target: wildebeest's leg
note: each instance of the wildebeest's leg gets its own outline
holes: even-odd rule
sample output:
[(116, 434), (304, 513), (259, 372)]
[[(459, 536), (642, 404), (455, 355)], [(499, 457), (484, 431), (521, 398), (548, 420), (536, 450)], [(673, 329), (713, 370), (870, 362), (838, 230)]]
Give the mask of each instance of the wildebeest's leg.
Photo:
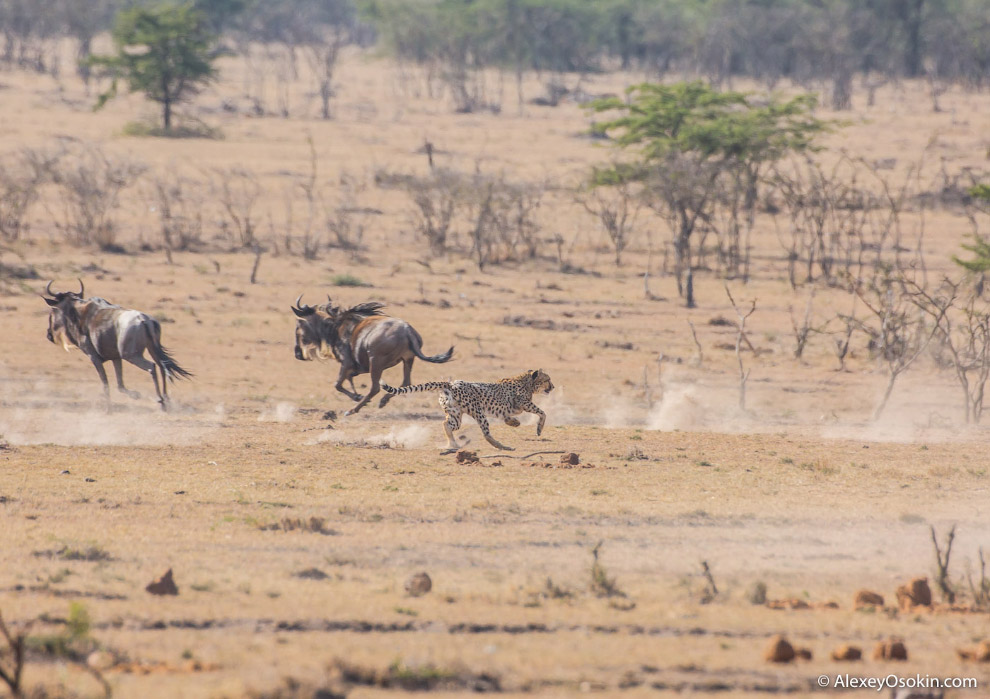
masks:
[(371, 379), (371, 385), (366, 395), (352, 408), (344, 414), (349, 415), (355, 414), (369, 402), (372, 397), (379, 393), (380, 389), (380, 380), (384, 367), (375, 364), (374, 360), (369, 361), (369, 372)]
[(103, 385), (107, 413), (111, 412), (111, 403), (109, 385), (108, 379), (105, 371), (103, 367), (103, 360), (95, 356), (90, 356), (91, 361), (97, 371)]
[(162, 369), (162, 374), (161, 389), (159, 385), (157, 368), (155, 363), (147, 359), (142, 355), (126, 357), (127, 361), (150, 374), (153, 380), (158, 400), (161, 405), (163, 410), (166, 410), (168, 401), (166, 373)]
[(527, 405), (522, 406), (522, 410), (539, 416), (539, 421), (537, 427), (537, 436), (540, 436), (546, 420), (546, 413), (530, 401)]
[(490, 444), (499, 449), (508, 451), (512, 451), (515, 449), (504, 445), (499, 442), (491, 435), (488, 421), (485, 415), (482, 414), (474, 416), (480, 427), (485, 438)]
[[(403, 359), (403, 381), (401, 385), (403, 387), (411, 385), (411, 372), (414, 359), (415, 358)], [(393, 396), (393, 394), (387, 393), (381, 400), (379, 404), (379, 408), (383, 408)]]
[[(346, 395), (350, 398), (355, 401), (361, 400), (362, 396), (356, 393), (353, 380), (354, 375), (350, 366), (342, 363), (340, 369), (335, 387), (336, 390)], [(351, 392), (342, 386), (345, 380), (349, 380), (351, 385)]]
[(137, 399), (141, 397), (139, 392), (127, 389), (124, 385), (122, 377), (122, 360), (118, 358), (111, 360), (115, 371), (118, 391), (127, 395), (133, 399)]

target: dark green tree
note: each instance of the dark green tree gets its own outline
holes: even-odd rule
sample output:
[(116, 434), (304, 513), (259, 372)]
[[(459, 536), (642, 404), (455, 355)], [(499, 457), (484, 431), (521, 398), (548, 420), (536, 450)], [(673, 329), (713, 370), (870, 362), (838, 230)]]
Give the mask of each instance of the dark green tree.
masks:
[[(700, 222), (711, 222), (716, 205), (739, 206), (751, 223), (757, 199), (757, 189), (763, 167), (792, 153), (812, 149), (814, 138), (830, 126), (810, 114), (816, 99), (808, 94), (783, 102), (773, 98), (758, 105), (741, 92), (720, 92), (700, 82), (667, 85), (643, 84), (630, 87), (627, 101), (615, 97), (595, 102), (590, 107), (597, 113), (619, 113), (614, 119), (596, 124), (595, 130), (614, 136), (617, 147), (634, 154), (619, 164), (594, 170), (593, 182), (605, 186), (627, 181), (642, 181), (646, 204), (668, 221), (674, 235), (675, 262), (679, 291), (691, 308), (694, 304), (690, 257), (692, 233)], [(736, 201), (725, 201), (721, 193), (730, 190), (737, 192)], [(729, 179), (735, 186), (726, 186)]]
[[(953, 255), (954, 262), (970, 272), (977, 273), (982, 277), (985, 273), (990, 272), (990, 243), (974, 232), (973, 237), (973, 244), (962, 244), (962, 248), (973, 254), (973, 259), (965, 260)], [(979, 184), (971, 187), (967, 192), (973, 201), (973, 208), (981, 209), (985, 211), (990, 207), (990, 185), (984, 184)], [(973, 219), (975, 228), (975, 217)]]
[(215, 78), (212, 50), (217, 36), (210, 30), (205, 16), (190, 3), (180, 5), (164, 5), (152, 8), (135, 7), (119, 12), (112, 34), (117, 54), (110, 56), (97, 56), (90, 59), (94, 65), (104, 69), (113, 80), (109, 90), (100, 95), (96, 108), (100, 108), (117, 94), (118, 82), (124, 79), (131, 91), (143, 92), (147, 97), (161, 105), (163, 126), (166, 132), (172, 128), (173, 107), (198, 93), (201, 88)]

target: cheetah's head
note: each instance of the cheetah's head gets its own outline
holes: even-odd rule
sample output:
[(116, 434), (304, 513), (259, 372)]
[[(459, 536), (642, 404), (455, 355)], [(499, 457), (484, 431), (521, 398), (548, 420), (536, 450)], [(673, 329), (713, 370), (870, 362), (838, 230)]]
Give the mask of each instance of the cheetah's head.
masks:
[(530, 379), (532, 382), (533, 388), (533, 392), (536, 393), (542, 390), (545, 393), (549, 393), (555, 388), (548, 374), (541, 369), (530, 371)]

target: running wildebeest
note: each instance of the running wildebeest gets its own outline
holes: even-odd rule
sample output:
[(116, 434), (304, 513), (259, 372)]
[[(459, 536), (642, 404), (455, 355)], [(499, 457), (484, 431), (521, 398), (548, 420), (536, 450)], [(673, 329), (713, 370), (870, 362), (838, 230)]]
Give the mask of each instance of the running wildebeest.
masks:
[[(98, 297), (83, 298), (84, 284), (79, 280), (80, 292), (53, 292), (51, 288), (53, 281), (49, 281), (44, 292), (51, 298), (43, 297), (50, 308), (49, 325), (47, 339), (69, 351), (73, 346), (79, 348), (92, 362), (102, 380), (108, 412), (111, 404), (108, 379), (102, 364), (112, 360), (116, 376), (118, 390), (132, 398), (140, 398), (140, 394), (125, 387), (122, 378), (122, 359), (151, 374), (162, 410), (166, 410), (169, 399), (166, 379), (173, 381), (175, 377), (192, 377), (191, 373), (179, 366), (161, 344), (161, 329), (158, 321), (142, 312), (122, 308)], [(162, 380), (160, 390), (156, 367), (161, 370)], [(152, 362), (144, 357), (145, 350), (151, 356)]]
[[(383, 372), (401, 361), (403, 365), (403, 386), (411, 385), (411, 371), (415, 357), (433, 363), (443, 363), (452, 359), (453, 347), (442, 354), (427, 356), (422, 353), (422, 338), (414, 328), (403, 320), (385, 315), (382, 311), (384, 304), (377, 302), (366, 302), (345, 310), (335, 306), (328, 296), (328, 303), (317, 307), (301, 304), (301, 294), (292, 309), (297, 317), (295, 356), (298, 360), (328, 359), (333, 355), (341, 364), (335, 388), (358, 403), (346, 415), (357, 413), (373, 397), (380, 392), (380, 379)], [(368, 373), (371, 377), (371, 385), (367, 394), (363, 396), (355, 392), (353, 377)], [(386, 394), (379, 403), (380, 408), (385, 406), (393, 396)], [(350, 392), (342, 385), (345, 381), (350, 381)]]

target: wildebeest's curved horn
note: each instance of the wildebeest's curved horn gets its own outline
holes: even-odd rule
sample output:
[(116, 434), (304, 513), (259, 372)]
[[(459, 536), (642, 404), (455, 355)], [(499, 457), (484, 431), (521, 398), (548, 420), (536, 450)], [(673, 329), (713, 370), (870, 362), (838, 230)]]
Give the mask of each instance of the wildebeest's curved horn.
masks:
[(77, 278), (78, 282), (79, 280), (80, 289), (78, 293), (79, 297), (83, 297), (84, 287), (83, 283), (81, 279)]
[(54, 280), (50, 280), (47, 284), (45, 291), (45, 293), (51, 296), (55, 296), (55, 292), (52, 291), (51, 288), (52, 285)]
[(303, 294), (300, 294), (297, 299), (295, 303), (295, 307), (300, 309), (302, 308), (300, 304), (301, 303), (301, 299)]

